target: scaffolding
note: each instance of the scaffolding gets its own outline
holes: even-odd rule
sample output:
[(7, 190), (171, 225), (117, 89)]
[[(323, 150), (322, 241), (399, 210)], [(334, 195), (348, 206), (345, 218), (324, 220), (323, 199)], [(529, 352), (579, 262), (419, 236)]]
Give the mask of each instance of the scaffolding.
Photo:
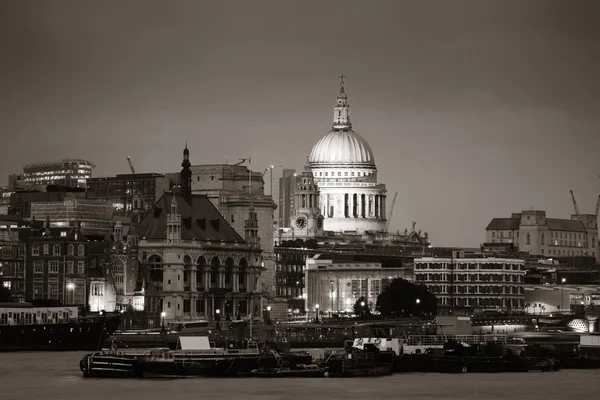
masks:
[(68, 198), (63, 201), (35, 202), (31, 203), (31, 217), (37, 220), (42, 221), (49, 217), (51, 227), (62, 227), (75, 226), (76, 222), (81, 223), (82, 234), (91, 235), (104, 235), (112, 231), (112, 224), (113, 210), (112, 205), (109, 201), (85, 199), (73, 197)]

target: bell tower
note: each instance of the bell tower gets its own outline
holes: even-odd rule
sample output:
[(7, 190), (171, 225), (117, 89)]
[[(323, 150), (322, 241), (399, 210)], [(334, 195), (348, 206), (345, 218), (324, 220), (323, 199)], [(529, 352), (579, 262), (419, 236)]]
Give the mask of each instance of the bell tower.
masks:
[(304, 237), (308, 238), (322, 235), (323, 231), (323, 217), (320, 212), (319, 198), (320, 194), (318, 187), (314, 180), (314, 175), (312, 171), (307, 156), (307, 160), (302, 174), (296, 185), (294, 200), (294, 213), (291, 217), (291, 225), (293, 230), (294, 236), (300, 238)]
[(351, 130), (352, 126), (349, 113), (350, 106), (348, 102), (347, 94), (345, 92), (345, 83), (344, 79), (346, 78), (343, 73), (340, 77), (340, 91), (337, 97), (336, 103), (334, 107), (334, 117), (332, 126), (333, 130)]

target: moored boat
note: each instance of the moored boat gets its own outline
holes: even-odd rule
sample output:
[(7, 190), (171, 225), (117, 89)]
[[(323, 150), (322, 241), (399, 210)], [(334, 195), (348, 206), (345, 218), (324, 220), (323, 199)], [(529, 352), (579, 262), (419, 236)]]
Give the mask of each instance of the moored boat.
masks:
[(0, 303), (0, 351), (86, 351), (97, 350), (102, 343), (115, 332), (121, 322), (121, 313), (103, 313), (89, 315), (80, 315), (78, 307), (53, 306), (35, 306), (31, 303)]

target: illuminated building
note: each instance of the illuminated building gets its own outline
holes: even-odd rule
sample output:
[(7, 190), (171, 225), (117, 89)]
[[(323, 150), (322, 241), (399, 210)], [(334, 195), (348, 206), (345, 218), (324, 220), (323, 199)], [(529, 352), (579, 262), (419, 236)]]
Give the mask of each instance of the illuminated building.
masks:
[(86, 180), (90, 178), (95, 165), (88, 161), (79, 159), (65, 159), (57, 161), (40, 162), (24, 165), (22, 178), (28, 185), (60, 185), (70, 187), (74, 187), (85, 188), (86, 184)]
[(349, 111), (350, 107), (345, 89), (342, 75), (341, 86), (334, 109), (334, 121), (331, 130), (313, 146), (309, 159), (309, 163), (320, 191), (320, 202), (321, 213), (324, 217), (324, 231), (363, 233), (368, 232), (387, 232), (386, 219), (386, 186), (377, 182), (377, 170), (374, 154), (369, 144), (357, 133), (353, 131)]
[(445, 308), (474, 308), (486, 310), (522, 310), (524, 306), (524, 281), (525, 269), (523, 260), (508, 258), (480, 257), (464, 257), (464, 253), (456, 250), (453, 257), (444, 258), (430, 257), (414, 258), (414, 278), (416, 283), (423, 284), (438, 298), (438, 307)]

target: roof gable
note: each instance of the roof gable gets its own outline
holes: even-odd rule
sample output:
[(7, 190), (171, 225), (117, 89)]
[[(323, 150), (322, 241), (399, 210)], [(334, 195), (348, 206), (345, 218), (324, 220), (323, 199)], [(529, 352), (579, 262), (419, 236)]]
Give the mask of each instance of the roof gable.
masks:
[(142, 220), (135, 230), (140, 238), (155, 239), (167, 239), (167, 219), (173, 198), (175, 195), (177, 206), (177, 210), (181, 217), (181, 235), (183, 240), (188, 240), (238, 242), (244, 242), (243, 238), (236, 232), (208, 198), (207, 196), (198, 194), (186, 195), (180, 193), (166, 192), (144, 216)]

